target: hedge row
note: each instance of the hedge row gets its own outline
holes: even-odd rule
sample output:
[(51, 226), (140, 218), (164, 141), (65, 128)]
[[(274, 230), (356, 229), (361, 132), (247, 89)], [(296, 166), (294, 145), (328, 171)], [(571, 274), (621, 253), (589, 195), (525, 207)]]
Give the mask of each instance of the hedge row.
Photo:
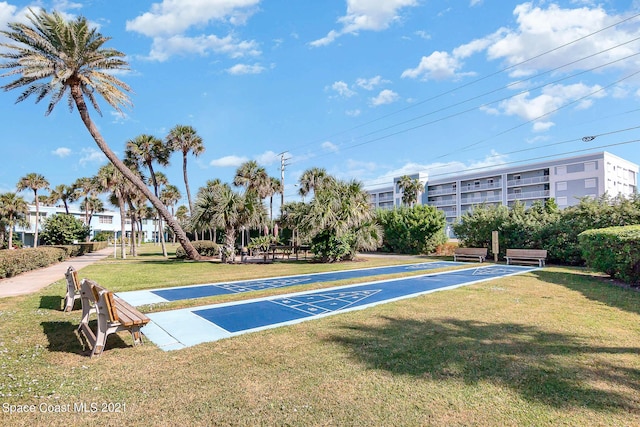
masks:
[(634, 226), (614, 227), (588, 230), (580, 233), (578, 237), (583, 256), (588, 266), (627, 283), (640, 284), (640, 225), (632, 225)]
[(37, 248), (27, 248), (12, 250), (0, 250), (0, 279), (14, 276), (21, 273), (48, 266), (64, 260), (68, 258), (82, 255), (102, 249), (107, 247), (107, 242), (84, 242), (76, 244), (70, 245), (46, 246), (40, 246)]
[(62, 261), (67, 258), (66, 252), (63, 248), (47, 247), (39, 247), (37, 248), (29, 248), (13, 250), (4, 250), (0, 251), (0, 279), (14, 276), (24, 272), (48, 266), (55, 263)]
[[(209, 257), (218, 256), (220, 252), (218, 245), (212, 241), (206, 240), (202, 240), (198, 241), (192, 241), (191, 243), (201, 256)], [(183, 259), (187, 258), (187, 254), (181, 246), (176, 249), (176, 257), (179, 259)]]

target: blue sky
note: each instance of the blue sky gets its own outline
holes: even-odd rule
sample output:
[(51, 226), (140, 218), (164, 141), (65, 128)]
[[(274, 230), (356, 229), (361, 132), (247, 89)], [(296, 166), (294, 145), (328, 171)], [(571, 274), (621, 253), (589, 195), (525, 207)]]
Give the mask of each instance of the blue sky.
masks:
[[(0, 28), (6, 29), (6, 22), (24, 21), (28, 7), (57, 10), (69, 16), (84, 15), (112, 40), (106, 45), (126, 53), (131, 70), (118, 76), (133, 88), (133, 107), (120, 114), (103, 105), (103, 116), (92, 115), (112, 150), (122, 156), (126, 141), (144, 133), (162, 138), (177, 124), (192, 125), (203, 138), (206, 150), (199, 158), (189, 157), (189, 174), (192, 191), (214, 177), (230, 183), (238, 164), (254, 158), (274, 177), (280, 177), (280, 153), (286, 152), (285, 200), (299, 200), (293, 183), (309, 167), (323, 167), (336, 177), (361, 180), (367, 189), (390, 183), (393, 176), (421, 172), (435, 179), (473, 168), (606, 151), (640, 164), (640, 119), (640, 39), (640, 1), (379, 0), (173, 0), (157, 1), (92, 0), (88, 1), (0, 1)], [(106, 161), (77, 115), (62, 101), (50, 116), (45, 117), (46, 103), (36, 104), (31, 99), (15, 105), (19, 92), (0, 92), (1, 142), (0, 192), (13, 191), (19, 178), (33, 171), (44, 175), (52, 185), (71, 183), (79, 177), (92, 176)], [(184, 193), (180, 155), (175, 154), (165, 173)], [(583, 136), (598, 136), (592, 142), (581, 141)]]

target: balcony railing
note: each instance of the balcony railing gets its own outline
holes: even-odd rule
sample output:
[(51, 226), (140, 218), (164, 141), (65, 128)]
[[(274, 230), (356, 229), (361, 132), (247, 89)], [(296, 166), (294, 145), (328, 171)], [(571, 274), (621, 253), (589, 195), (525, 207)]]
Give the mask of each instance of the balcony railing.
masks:
[(501, 183), (502, 182), (499, 181), (491, 183), (476, 184), (478, 185), (471, 183), (461, 184), (460, 189), (461, 187), (461, 192), (468, 192), (480, 190), (484, 190), (497, 188), (501, 188)]
[(516, 200), (542, 198), (547, 198), (550, 194), (550, 190), (544, 190), (542, 191), (536, 191), (516, 193), (511, 193), (506, 196), (509, 201)]
[(549, 175), (544, 175), (546, 176), (542, 176), (520, 179), (512, 180), (508, 180), (507, 183), (508, 187), (515, 186), (530, 185), (549, 182)]
[(447, 206), (456, 205), (456, 201), (455, 199), (451, 199), (449, 200), (433, 201), (429, 201), (428, 203), (429, 205), (438, 207), (439, 206)]
[(428, 195), (431, 196), (443, 195), (450, 194), (455, 194), (457, 189), (453, 188), (446, 188), (444, 189), (432, 190), (428, 190)]
[(462, 198), (461, 200), (461, 204), (479, 204), (485, 202), (499, 202), (503, 199), (502, 198), (501, 196), (489, 196), (485, 197), (467, 198)]

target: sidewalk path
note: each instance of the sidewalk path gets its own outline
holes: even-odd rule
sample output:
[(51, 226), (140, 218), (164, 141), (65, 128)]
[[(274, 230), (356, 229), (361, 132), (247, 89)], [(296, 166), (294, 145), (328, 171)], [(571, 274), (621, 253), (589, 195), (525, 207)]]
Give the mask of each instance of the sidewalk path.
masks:
[(92, 264), (113, 254), (113, 248), (104, 248), (104, 249), (81, 256), (68, 259), (64, 261), (51, 266), (23, 273), (17, 276), (0, 280), (0, 298), (27, 294), (35, 292), (57, 281), (62, 279), (69, 266), (73, 266), (77, 271), (88, 265)]

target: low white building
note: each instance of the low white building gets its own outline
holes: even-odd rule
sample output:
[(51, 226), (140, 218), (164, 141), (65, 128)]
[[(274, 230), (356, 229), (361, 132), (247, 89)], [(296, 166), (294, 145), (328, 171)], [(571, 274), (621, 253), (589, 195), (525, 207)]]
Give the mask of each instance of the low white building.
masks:
[[(89, 222), (91, 239), (101, 232), (108, 232), (112, 237), (121, 238), (121, 230), (120, 213), (117, 211), (110, 211), (106, 210), (102, 212), (97, 212), (93, 214)], [(36, 209), (35, 205), (29, 204), (29, 227), (22, 227), (16, 226), (14, 231), (25, 247), (34, 247), (34, 241), (36, 222)], [(157, 230), (157, 221), (152, 219), (142, 219), (142, 225), (143, 241), (148, 242), (156, 241), (158, 237)], [(62, 214), (66, 213), (65, 208), (60, 206), (55, 206), (39, 205), (39, 216), (40, 222), (38, 225), (39, 234), (42, 230), (42, 225), (47, 218), (55, 214)], [(85, 212), (80, 210), (77, 206), (69, 206), (69, 213), (85, 223)], [(125, 218), (126, 228), (125, 237), (130, 237), (131, 233), (131, 222), (129, 218)]]

